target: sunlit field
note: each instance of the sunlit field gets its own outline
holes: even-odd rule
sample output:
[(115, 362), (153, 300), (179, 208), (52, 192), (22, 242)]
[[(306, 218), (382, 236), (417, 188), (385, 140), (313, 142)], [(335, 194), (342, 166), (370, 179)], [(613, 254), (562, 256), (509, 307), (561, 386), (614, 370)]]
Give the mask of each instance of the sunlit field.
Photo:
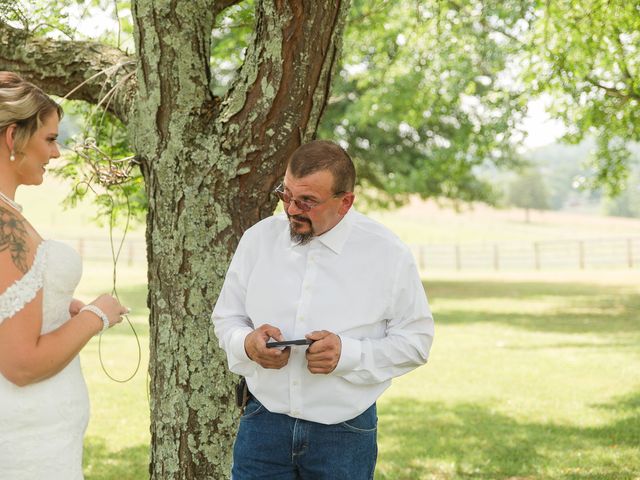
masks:
[[(429, 364), (396, 381), (379, 402), (379, 435), (380, 453), (376, 479), (636, 479), (640, 473), (640, 355), (640, 284), (635, 276), (612, 273), (595, 278), (576, 273), (564, 277), (521, 274), (503, 279), (497, 275), (427, 278), (425, 282), (437, 322), (436, 339)], [(149, 426), (146, 380), (148, 331), (144, 319), (145, 286), (140, 272), (126, 271), (119, 291), (123, 300), (134, 308), (133, 320), (143, 348), (142, 368), (133, 381), (122, 385), (109, 380), (100, 368), (95, 340), (81, 354), (92, 400), (92, 418), (86, 440), (85, 469), (87, 479), (130, 479), (147, 478)], [(110, 374), (125, 378), (137, 364), (135, 336), (123, 325), (104, 336), (101, 355)], [(96, 295), (106, 270), (97, 265), (89, 265), (81, 293), (85, 298)]]
[(503, 279), (495, 277), (480, 279), (433, 279), (427, 283), (437, 323), (436, 339), (429, 365), (397, 380), (380, 402), (380, 460), (377, 479), (636, 479), (640, 474), (640, 334), (640, 285), (637, 278), (613, 275), (608, 282), (588, 277), (566, 281), (562, 277)]
[[(379, 402), (379, 460), (376, 476), (377, 480), (432, 479), (504, 479), (517, 480), (576, 479), (640, 479), (640, 270), (527, 272), (432, 272), (427, 269), (424, 280), (436, 321), (436, 337), (429, 364), (395, 381)], [(139, 263), (119, 266), (117, 288), (121, 301), (132, 308), (131, 319), (138, 334), (142, 350), (141, 368), (131, 382), (120, 384), (109, 379), (101, 369), (97, 338), (81, 354), (92, 402), (92, 416), (85, 443), (85, 474), (87, 479), (143, 479), (148, 477), (149, 411), (147, 388), (148, 340), (145, 266)], [(534, 217), (530, 226), (500, 211), (487, 211), (484, 218), (469, 219), (452, 212), (425, 207), (422, 217), (413, 205), (408, 209), (374, 215), (397, 231), (407, 241), (443, 241), (458, 228), (465, 238), (504, 234), (513, 238), (536, 231), (542, 236), (595, 235), (632, 235), (640, 231), (638, 221), (565, 216), (563, 221), (553, 212)], [(49, 199), (59, 198), (61, 192), (55, 185), (44, 189), (44, 200), (34, 207), (41, 193), (35, 190), (23, 193), (22, 200), (36, 227), (42, 225), (47, 236), (106, 235), (106, 231), (90, 224), (91, 206), (63, 214)], [(116, 378), (125, 378), (135, 369), (138, 359), (136, 337), (124, 323), (106, 333), (102, 340), (102, 358), (107, 371)], [(87, 261), (77, 296), (87, 301), (112, 288), (112, 266), (107, 262)]]

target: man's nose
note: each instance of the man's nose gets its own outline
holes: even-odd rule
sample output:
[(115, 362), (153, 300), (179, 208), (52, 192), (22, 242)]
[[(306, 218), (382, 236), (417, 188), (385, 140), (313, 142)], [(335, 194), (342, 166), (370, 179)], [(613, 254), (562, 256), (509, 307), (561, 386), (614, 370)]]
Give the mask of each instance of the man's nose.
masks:
[(304, 212), (303, 211), (297, 206), (296, 202), (292, 200), (288, 205), (286, 208), (286, 212), (290, 215), (296, 215)]

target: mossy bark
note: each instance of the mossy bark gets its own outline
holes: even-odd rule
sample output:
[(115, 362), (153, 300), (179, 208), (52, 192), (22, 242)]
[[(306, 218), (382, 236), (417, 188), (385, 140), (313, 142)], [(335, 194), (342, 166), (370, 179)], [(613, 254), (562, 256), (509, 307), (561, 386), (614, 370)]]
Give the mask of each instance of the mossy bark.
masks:
[(228, 372), (223, 352), (219, 348), (209, 319), (229, 262), (243, 230), (272, 212), (276, 201), (269, 193), (283, 174), (287, 158), (300, 143), (312, 138), (327, 99), (331, 75), (336, 64), (347, 4), (333, 0), (315, 1), (257, 1), (255, 35), (235, 84), (224, 99), (213, 98), (209, 70), (209, 48), (214, 20), (210, 2), (185, 0), (165, 1), (137, 0), (133, 10), (138, 58), (138, 94), (131, 128), (136, 151), (143, 166), (149, 205), (147, 228), (149, 280), (152, 439), (150, 473), (153, 479), (227, 479), (230, 469), (230, 454), (239, 413), (234, 404), (233, 386), (238, 378)]
[(254, 36), (236, 81), (224, 98), (214, 98), (209, 59), (215, 15), (240, 0), (132, 0), (136, 56), (130, 56), (117, 49), (94, 43), (42, 38), (0, 22), (0, 68), (15, 70), (54, 94), (82, 100), (99, 104), (106, 90), (116, 92), (108, 106), (128, 127), (145, 179), (148, 198), (147, 239), (150, 322), (151, 432), (152, 436), (150, 470), (151, 479), (221, 479), (229, 477), (231, 450), (239, 415), (234, 403), (233, 387), (238, 378), (228, 372), (224, 355), (213, 333), (210, 316), (235, 247), (245, 229), (272, 213), (276, 201), (270, 192), (283, 175), (288, 157), (300, 144), (313, 138), (328, 96), (330, 81), (337, 64), (349, 0), (256, 0), (256, 22)]

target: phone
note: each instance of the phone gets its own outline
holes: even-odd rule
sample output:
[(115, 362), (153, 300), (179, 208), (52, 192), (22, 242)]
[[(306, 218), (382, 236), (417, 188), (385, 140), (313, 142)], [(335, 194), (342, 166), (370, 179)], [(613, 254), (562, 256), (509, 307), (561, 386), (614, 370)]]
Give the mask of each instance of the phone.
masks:
[(295, 345), (311, 345), (314, 341), (305, 338), (303, 339), (294, 340), (280, 341), (271, 341), (266, 343), (266, 348), (285, 347)]

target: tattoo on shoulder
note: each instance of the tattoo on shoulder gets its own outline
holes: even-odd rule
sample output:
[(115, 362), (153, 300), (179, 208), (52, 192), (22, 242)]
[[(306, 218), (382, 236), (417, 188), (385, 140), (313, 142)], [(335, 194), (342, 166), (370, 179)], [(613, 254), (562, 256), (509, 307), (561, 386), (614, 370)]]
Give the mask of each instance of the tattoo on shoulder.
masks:
[(18, 217), (15, 213), (7, 208), (0, 206), (0, 252), (9, 250), (14, 263), (19, 270), (24, 273), (28, 272), (27, 258), (28, 246), (27, 242), (28, 236), (23, 220)]

